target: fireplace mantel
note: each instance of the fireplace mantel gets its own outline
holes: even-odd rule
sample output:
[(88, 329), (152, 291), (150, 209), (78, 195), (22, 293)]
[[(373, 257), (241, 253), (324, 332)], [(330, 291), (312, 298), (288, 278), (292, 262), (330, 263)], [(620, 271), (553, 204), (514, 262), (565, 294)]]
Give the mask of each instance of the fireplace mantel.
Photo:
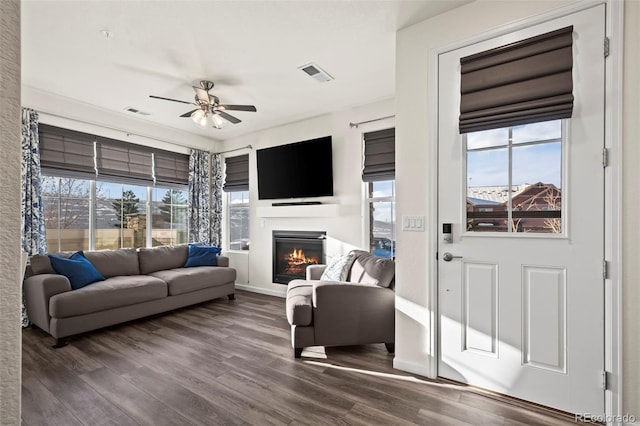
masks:
[(265, 218), (272, 217), (286, 218), (307, 217), (336, 217), (340, 215), (340, 206), (337, 204), (321, 204), (317, 205), (305, 205), (283, 206), (262, 206), (256, 207), (256, 216)]

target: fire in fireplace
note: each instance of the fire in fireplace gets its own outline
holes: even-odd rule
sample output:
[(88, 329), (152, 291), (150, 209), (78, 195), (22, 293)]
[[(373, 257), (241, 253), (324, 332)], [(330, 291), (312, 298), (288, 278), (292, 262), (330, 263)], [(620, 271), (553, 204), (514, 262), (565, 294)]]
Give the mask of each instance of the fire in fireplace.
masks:
[(293, 279), (305, 277), (307, 266), (324, 262), (324, 244), (326, 233), (313, 231), (273, 231), (273, 282), (276, 283), (286, 284)]

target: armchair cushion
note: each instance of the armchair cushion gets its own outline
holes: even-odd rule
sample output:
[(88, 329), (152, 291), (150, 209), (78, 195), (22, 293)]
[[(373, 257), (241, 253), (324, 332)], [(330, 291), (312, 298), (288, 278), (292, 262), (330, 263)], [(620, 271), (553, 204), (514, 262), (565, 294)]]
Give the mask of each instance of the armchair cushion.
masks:
[(312, 320), (312, 301), (313, 283), (318, 281), (294, 280), (288, 284), (286, 302), (286, 313), (287, 319), (290, 325), (307, 326), (311, 324)]
[(352, 283), (367, 284), (373, 284), (382, 287), (390, 287), (393, 281), (395, 273), (395, 262), (391, 259), (383, 258), (375, 256), (368, 252), (359, 250), (355, 250), (350, 253), (353, 255), (353, 262), (351, 266), (348, 281)]
[(350, 255), (336, 255), (329, 261), (320, 278), (320, 280), (327, 281), (345, 281), (348, 274), (348, 270), (346, 267), (350, 259)]

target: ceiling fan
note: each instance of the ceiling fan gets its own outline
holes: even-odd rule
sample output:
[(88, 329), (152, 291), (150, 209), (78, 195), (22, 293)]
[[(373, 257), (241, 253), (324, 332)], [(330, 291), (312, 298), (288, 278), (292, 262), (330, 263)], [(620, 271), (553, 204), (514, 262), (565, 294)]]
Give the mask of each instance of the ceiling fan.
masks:
[(194, 122), (202, 127), (206, 127), (210, 124), (215, 128), (221, 129), (224, 123), (223, 119), (235, 124), (239, 123), (242, 121), (224, 111), (241, 111), (256, 112), (256, 107), (252, 105), (240, 105), (220, 104), (218, 97), (209, 93), (214, 86), (213, 81), (201, 80), (200, 83), (201, 87), (192, 86), (195, 92), (195, 102), (190, 102), (163, 97), (150, 95), (151, 98), (171, 101), (197, 106), (198, 107), (179, 116), (182, 117), (190, 117)]

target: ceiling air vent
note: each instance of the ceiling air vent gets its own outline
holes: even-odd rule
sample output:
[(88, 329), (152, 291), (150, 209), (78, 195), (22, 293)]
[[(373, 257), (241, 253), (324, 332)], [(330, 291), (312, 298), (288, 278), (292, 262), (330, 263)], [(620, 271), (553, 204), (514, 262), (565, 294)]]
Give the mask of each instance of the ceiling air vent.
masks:
[(132, 107), (126, 107), (124, 110), (128, 112), (133, 113), (139, 115), (146, 116), (150, 116), (151, 114), (137, 109)]
[(317, 64), (311, 63), (298, 68), (317, 81), (321, 83), (330, 81), (335, 79), (325, 71), (320, 68)]

